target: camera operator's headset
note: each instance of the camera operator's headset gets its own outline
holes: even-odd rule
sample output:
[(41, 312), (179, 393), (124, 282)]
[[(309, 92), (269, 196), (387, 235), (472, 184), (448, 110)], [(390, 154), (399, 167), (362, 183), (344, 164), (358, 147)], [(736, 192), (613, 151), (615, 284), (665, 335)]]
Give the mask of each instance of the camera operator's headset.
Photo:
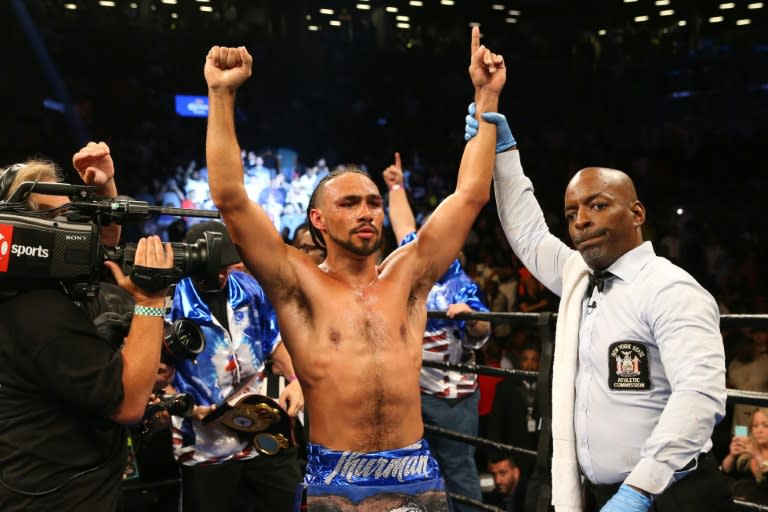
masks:
[(21, 163), (17, 163), (12, 165), (5, 170), (0, 176), (0, 201), (4, 201), (6, 196), (18, 173), (26, 164)]

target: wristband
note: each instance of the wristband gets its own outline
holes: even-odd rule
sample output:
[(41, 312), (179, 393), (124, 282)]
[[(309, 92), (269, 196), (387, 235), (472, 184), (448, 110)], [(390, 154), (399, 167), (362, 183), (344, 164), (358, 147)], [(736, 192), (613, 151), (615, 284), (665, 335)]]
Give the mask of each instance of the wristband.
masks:
[(402, 188), (400, 184), (396, 184), (389, 188), (391, 189), (388, 190), (393, 191), (400, 190)]
[(136, 305), (135, 304), (134, 311), (134, 315), (144, 316), (148, 316), (165, 317), (165, 308)]
[(291, 383), (299, 379), (298, 378), (295, 374), (294, 374), (288, 378), (288, 382)]

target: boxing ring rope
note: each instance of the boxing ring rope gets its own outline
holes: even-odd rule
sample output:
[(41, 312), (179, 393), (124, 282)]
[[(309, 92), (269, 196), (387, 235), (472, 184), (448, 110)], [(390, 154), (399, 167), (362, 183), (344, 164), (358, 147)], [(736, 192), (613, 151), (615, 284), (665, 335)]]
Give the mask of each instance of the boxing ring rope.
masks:
[[(467, 373), (497, 376), (519, 380), (537, 381), (537, 396), (541, 416), (538, 449), (534, 451), (456, 432), (432, 425), (424, 425), (425, 432), (441, 436), (506, 453), (513, 452), (535, 457), (536, 461), (533, 473), (540, 479), (540, 493), (536, 500), (536, 512), (546, 512), (550, 511), (551, 487), (550, 473), (551, 445), (551, 384), (554, 347), (554, 331), (557, 313), (475, 312), (457, 314), (454, 319), (470, 320), (501, 321), (521, 325), (538, 325), (541, 343), (540, 366), (539, 372), (532, 372), (499, 368), (473, 364), (448, 363), (433, 361), (423, 361), (423, 366)], [(721, 329), (740, 327), (759, 327), (768, 328), (768, 314), (723, 314), (720, 323)], [(768, 393), (738, 390), (728, 388), (727, 393), (727, 401), (760, 406), (768, 406)], [(737, 510), (754, 510), (768, 512), (768, 506), (734, 498), (733, 503)], [(480, 510), (501, 510), (465, 496), (450, 493), (451, 498), (468, 504)], [(428, 318), (448, 319), (444, 311), (428, 311)]]
[(732, 503), (741, 509), (747, 510), (768, 511), (768, 506), (758, 504), (750, 502), (737, 499), (734, 499)]
[(506, 512), (505, 510), (489, 504), (487, 504), (460, 494), (449, 492), (448, 494), (452, 500), (459, 501), (463, 503), (468, 504), (479, 510), (486, 510), (492, 512)]
[(513, 452), (528, 456), (537, 457), (537, 451), (527, 449), (490, 440), (457, 432), (430, 424), (425, 424), (424, 427), (425, 432), (435, 434), (455, 440), (462, 441), (475, 446), (483, 447), (502, 452)]

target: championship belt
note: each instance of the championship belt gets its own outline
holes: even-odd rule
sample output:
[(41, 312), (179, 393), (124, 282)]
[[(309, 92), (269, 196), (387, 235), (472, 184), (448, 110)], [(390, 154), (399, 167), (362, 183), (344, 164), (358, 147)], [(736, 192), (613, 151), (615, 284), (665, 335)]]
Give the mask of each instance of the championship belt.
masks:
[(215, 409), (202, 420), (204, 424), (218, 422), (235, 431), (242, 437), (250, 439), (255, 449), (265, 455), (274, 455), (282, 449), (296, 444), (291, 426), (290, 419), (286, 411), (282, 408), (271, 398), (254, 392), (244, 391), (253, 378), (245, 383), (221, 404), (217, 404)]

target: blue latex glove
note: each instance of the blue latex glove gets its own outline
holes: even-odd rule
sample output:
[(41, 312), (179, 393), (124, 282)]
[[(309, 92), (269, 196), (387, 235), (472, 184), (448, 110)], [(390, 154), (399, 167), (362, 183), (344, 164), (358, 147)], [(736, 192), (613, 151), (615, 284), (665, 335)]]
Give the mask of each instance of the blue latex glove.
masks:
[(600, 512), (647, 512), (650, 508), (652, 504), (652, 500), (648, 497), (632, 488), (626, 484), (622, 484), (617, 492), (602, 508)]
[[(496, 125), (497, 129), (496, 146), (496, 153), (500, 153), (517, 144), (512, 134), (505, 116), (501, 114), (488, 112), (481, 115), (485, 121)], [(465, 140), (469, 140), (476, 135), (479, 127), (479, 121), (475, 118), (476, 110), (475, 102), (471, 102), (468, 109), (469, 114), (465, 117)]]

